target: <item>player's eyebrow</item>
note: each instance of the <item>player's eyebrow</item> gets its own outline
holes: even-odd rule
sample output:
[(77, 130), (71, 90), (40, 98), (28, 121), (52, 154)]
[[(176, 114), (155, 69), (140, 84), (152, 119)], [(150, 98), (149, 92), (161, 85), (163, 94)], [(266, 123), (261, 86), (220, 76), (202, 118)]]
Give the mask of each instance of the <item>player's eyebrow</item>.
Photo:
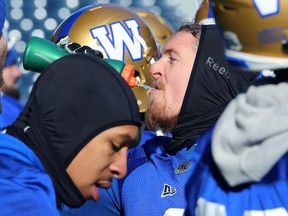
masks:
[(167, 48), (169, 49), (164, 48), (163, 51), (162, 55), (167, 54), (169, 54), (173, 53), (179, 56), (179, 52), (173, 48)]

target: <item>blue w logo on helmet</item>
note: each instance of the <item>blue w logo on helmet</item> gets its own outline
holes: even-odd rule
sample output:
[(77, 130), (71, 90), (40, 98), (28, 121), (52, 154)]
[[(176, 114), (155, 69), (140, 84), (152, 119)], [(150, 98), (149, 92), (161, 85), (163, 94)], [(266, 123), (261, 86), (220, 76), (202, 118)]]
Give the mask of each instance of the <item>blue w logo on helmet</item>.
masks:
[[(124, 61), (125, 49), (126, 48), (130, 56), (133, 61), (137, 60), (142, 59), (142, 47), (147, 47), (147, 46), (144, 40), (140, 35), (139, 29), (140, 27), (135, 19), (128, 20), (124, 20), (126, 27), (120, 22), (115, 22), (110, 24), (110, 29), (111, 35), (110, 35), (106, 25), (98, 26), (94, 28), (90, 29), (93, 38), (98, 40), (100, 44), (107, 56), (111, 59), (116, 59)], [(125, 29), (129, 29), (129, 33), (127, 30)]]

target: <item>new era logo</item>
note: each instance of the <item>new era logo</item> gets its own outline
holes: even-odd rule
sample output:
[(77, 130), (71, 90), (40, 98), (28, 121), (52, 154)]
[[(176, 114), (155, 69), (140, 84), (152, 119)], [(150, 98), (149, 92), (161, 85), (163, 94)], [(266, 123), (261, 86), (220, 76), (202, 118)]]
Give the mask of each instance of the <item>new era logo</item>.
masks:
[(170, 196), (174, 195), (177, 191), (176, 192), (176, 188), (174, 188), (167, 184), (164, 184), (163, 190), (161, 196), (162, 197)]

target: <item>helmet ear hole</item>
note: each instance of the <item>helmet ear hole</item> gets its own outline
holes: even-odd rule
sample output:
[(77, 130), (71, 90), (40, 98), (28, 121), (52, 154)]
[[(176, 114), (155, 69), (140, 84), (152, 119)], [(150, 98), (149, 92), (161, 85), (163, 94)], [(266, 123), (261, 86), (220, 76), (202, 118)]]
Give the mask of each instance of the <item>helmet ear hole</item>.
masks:
[(282, 43), (282, 49), (284, 53), (288, 54), (288, 41), (287, 40), (283, 40)]
[(140, 82), (138, 83), (141, 83), (141, 79), (140, 74), (136, 69), (135, 71), (135, 75), (134, 73), (135, 78)]

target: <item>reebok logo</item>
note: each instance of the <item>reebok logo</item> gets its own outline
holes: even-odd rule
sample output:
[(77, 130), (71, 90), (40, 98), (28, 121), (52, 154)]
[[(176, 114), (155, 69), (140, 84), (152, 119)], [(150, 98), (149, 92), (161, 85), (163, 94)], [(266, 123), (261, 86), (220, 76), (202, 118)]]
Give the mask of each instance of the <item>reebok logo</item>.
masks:
[(216, 62), (215, 61), (212, 57), (208, 57), (206, 62), (206, 66), (207, 65), (215, 71), (229, 79), (230, 75), (228, 70), (224, 67), (220, 65)]
[(162, 197), (170, 196), (174, 195), (177, 191), (176, 192), (176, 188), (174, 188), (167, 184), (164, 184), (163, 190), (161, 196)]

